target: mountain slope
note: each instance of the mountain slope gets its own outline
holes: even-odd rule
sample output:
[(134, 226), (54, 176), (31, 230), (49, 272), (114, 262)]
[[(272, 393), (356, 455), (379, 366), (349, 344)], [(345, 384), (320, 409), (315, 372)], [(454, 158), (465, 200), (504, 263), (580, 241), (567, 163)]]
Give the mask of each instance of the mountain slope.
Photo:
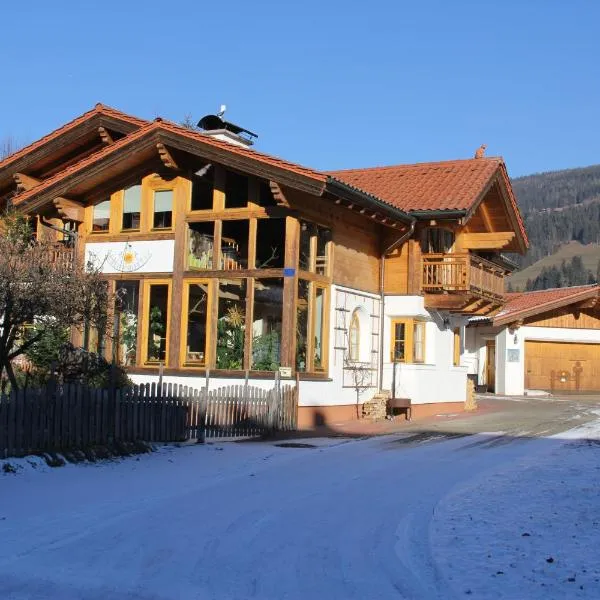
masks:
[(511, 277), (511, 284), (516, 289), (521, 289), (528, 279), (535, 279), (541, 272), (544, 267), (560, 267), (563, 260), (569, 261), (574, 256), (581, 256), (585, 267), (595, 275), (600, 253), (600, 164), (582, 168), (536, 174), (514, 179), (512, 183), (524, 218), (531, 244), (528, 254), (524, 257), (515, 257), (522, 270)]

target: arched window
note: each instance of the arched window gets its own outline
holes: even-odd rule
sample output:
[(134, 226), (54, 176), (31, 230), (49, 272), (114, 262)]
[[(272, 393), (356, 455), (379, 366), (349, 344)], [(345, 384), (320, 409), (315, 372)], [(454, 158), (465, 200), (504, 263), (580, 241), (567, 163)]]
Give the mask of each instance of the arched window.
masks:
[(349, 331), (349, 356), (350, 360), (357, 361), (359, 360), (360, 352), (360, 321), (358, 313), (358, 310), (355, 310), (352, 315)]

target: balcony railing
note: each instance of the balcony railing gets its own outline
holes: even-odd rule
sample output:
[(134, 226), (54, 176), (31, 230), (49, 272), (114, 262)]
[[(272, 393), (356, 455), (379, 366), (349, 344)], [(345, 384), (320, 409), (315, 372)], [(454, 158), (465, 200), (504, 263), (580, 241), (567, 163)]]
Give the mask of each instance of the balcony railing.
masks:
[(500, 267), (480, 257), (468, 254), (423, 254), (422, 289), (426, 292), (471, 292), (478, 295), (496, 298), (500, 298), (504, 292), (504, 272)]
[(75, 262), (75, 249), (71, 247), (68, 247), (62, 244), (57, 243), (52, 248), (48, 250), (47, 257), (49, 263), (61, 269), (73, 269)]

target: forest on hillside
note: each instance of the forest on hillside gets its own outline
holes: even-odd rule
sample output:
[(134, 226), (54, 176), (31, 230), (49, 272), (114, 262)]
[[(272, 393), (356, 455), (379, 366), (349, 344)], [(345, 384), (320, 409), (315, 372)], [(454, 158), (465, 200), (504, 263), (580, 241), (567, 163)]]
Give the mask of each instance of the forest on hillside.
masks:
[[(600, 244), (600, 165), (538, 174), (513, 179), (512, 183), (525, 223), (530, 240), (530, 249), (526, 256), (514, 256), (515, 262), (524, 268), (555, 252), (563, 245), (575, 240), (583, 244)], [(537, 279), (528, 283), (528, 289), (540, 289), (588, 283), (590, 279), (596, 281), (600, 273), (582, 272), (582, 266), (575, 259), (559, 266), (544, 269)]]

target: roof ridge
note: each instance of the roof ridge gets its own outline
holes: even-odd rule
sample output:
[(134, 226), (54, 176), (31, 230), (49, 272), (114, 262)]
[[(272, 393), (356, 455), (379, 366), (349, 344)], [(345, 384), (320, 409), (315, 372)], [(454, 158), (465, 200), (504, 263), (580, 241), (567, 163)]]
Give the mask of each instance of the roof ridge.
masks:
[(476, 158), (452, 159), (443, 161), (426, 161), (415, 163), (403, 163), (392, 165), (384, 165), (359, 168), (342, 169), (323, 171), (326, 173), (342, 173), (374, 171), (383, 170), (381, 171), (403, 168), (417, 168), (425, 166), (429, 167), (434, 166), (444, 166), (459, 163), (464, 163), (474, 161), (483, 162), (481, 161), (492, 162), (504, 162), (503, 157), (499, 156)]
[(596, 287), (600, 288), (600, 284), (595, 283), (593, 284), (583, 284), (575, 286), (568, 286), (560, 287), (548, 288), (541, 290), (531, 290), (519, 292), (512, 292), (510, 293), (523, 295), (524, 294), (534, 294), (555, 291), (560, 291), (573, 290), (585, 288), (591, 288)]
[(96, 105), (91, 109), (74, 118), (66, 123), (4, 158), (0, 163), (0, 168), (2, 168), (36, 148), (57, 137), (66, 130), (86, 121), (89, 118), (95, 114), (103, 114), (115, 116), (141, 125), (149, 122), (100, 103), (96, 103)]

